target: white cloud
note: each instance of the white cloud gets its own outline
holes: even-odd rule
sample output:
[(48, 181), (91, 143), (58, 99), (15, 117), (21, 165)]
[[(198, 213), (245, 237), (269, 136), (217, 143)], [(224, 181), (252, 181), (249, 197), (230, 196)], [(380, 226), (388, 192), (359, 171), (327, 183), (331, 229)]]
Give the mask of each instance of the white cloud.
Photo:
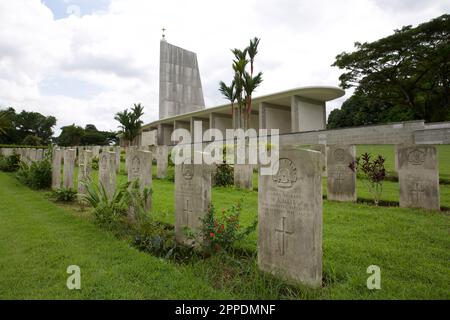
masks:
[[(145, 122), (158, 118), (158, 68), (160, 31), (163, 26), (167, 28), (167, 38), (169, 42), (197, 52), (207, 106), (212, 106), (224, 102), (217, 90), (217, 81), (230, 79), (231, 47), (244, 47), (252, 36), (262, 37), (257, 65), (264, 73), (264, 82), (257, 94), (265, 94), (299, 86), (316, 85), (338, 85), (339, 70), (330, 66), (339, 52), (352, 50), (354, 41), (371, 41), (386, 35), (403, 25), (424, 22), (449, 10), (449, 5), (444, 6), (441, 1), (393, 1), (377, 0), (309, 1), (283, 0), (243, 1), (233, 0), (222, 2), (201, 0), (193, 1), (160, 1), (112, 0), (107, 10), (78, 17), (73, 15), (56, 21), (51, 10), (38, 0), (0, 1), (0, 104), (55, 115), (58, 120), (58, 127), (73, 123), (83, 125), (94, 122), (102, 130), (115, 130), (117, 125), (113, 119), (114, 113), (141, 101), (146, 108)], [(341, 105), (343, 98), (328, 104), (328, 111)], [(78, 2), (82, 13), (84, 2)]]

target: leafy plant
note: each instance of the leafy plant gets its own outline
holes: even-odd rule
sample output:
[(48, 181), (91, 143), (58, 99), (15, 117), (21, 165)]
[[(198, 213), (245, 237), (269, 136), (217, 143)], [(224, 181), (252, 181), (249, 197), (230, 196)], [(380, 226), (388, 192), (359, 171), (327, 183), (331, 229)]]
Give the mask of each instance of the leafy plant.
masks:
[(175, 238), (174, 228), (172, 225), (153, 220), (149, 218), (137, 228), (133, 243), (139, 250), (150, 253), (156, 256), (181, 262), (185, 261), (195, 255), (195, 251), (192, 247), (186, 246), (178, 243)]
[(121, 222), (128, 222), (131, 214), (133, 217), (133, 223), (140, 225), (145, 221), (147, 213), (146, 210), (146, 203), (151, 194), (151, 189), (145, 188), (141, 191), (139, 187), (139, 181), (130, 182), (125, 184), (116, 190), (114, 194), (110, 196), (104, 187), (95, 183), (89, 182), (84, 183), (86, 190), (85, 194), (80, 195), (80, 200), (90, 205), (93, 209), (94, 220), (101, 225), (116, 225)]
[(362, 180), (367, 182), (369, 191), (373, 195), (375, 204), (378, 206), (381, 196), (383, 189), (383, 183), (386, 177), (386, 170), (384, 165), (385, 159), (382, 155), (378, 155), (375, 159), (371, 160), (371, 154), (365, 153), (349, 164), (349, 168), (354, 172), (361, 170), (365, 177), (367, 178)]
[(0, 171), (9, 172), (14, 172), (18, 170), (20, 166), (20, 155), (14, 153), (14, 154), (11, 155), (6, 157), (0, 157)]
[(99, 157), (96, 156), (92, 158), (92, 169), (94, 170), (98, 170), (99, 168)]
[[(219, 90), (226, 99), (230, 101), (234, 128), (240, 128), (247, 129), (251, 127), (250, 123), (252, 108), (252, 97), (253, 93), (262, 82), (262, 73), (260, 72), (255, 76), (253, 76), (254, 68), (254, 63), (255, 57), (258, 52), (258, 46), (261, 39), (254, 37), (256, 38), (250, 40), (249, 46), (244, 49), (245, 50), (235, 49), (231, 50), (235, 57), (233, 64), (234, 77), (230, 85), (225, 84), (222, 80), (219, 84)], [(250, 73), (246, 70), (250, 62)]]
[(43, 159), (45, 160), (31, 163), (31, 165), (28, 165), (22, 162), (20, 163), (20, 167), (16, 175), (19, 181), (28, 186), (34, 189), (47, 189), (51, 187), (52, 177), (52, 166), (48, 158)]
[(117, 223), (127, 215), (128, 207), (127, 199), (125, 195), (128, 185), (127, 184), (116, 190), (111, 198), (105, 188), (100, 183), (99, 187), (96, 183), (88, 182), (84, 184), (86, 192), (80, 196), (80, 199), (90, 205), (93, 209), (93, 216), (96, 223), (106, 226), (110, 226)]
[(64, 188), (59, 188), (53, 191), (52, 192), (52, 197), (58, 202), (73, 202), (75, 201), (77, 196), (77, 192), (75, 190), (68, 188), (70, 189)]
[(124, 136), (122, 137), (128, 141), (129, 146), (131, 145), (135, 137), (139, 135), (140, 131), (143, 121), (140, 119), (144, 113), (143, 111), (144, 107), (140, 104), (134, 104), (134, 107), (129, 112), (127, 108), (123, 112), (119, 112), (115, 115), (114, 119), (120, 123), (120, 127), (121, 131), (118, 132)]
[(229, 186), (234, 184), (234, 169), (227, 163), (217, 164), (217, 170), (214, 175), (214, 180), (216, 185), (219, 186)]
[(201, 219), (202, 225), (199, 236), (203, 241), (203, 245), (206, 251), (212, 254), (222, 251), (222, 250), (227, 251), (233, 248), (233, 245), (247, 236), (257, 228), (257, 219), (248, 227), (242, 228), (239, 222), (239, 220), (242, 208), (239, 201), (228, 209), (222, 209), (221, 215), (218, 215), (215, 208), (211, 202), (207, 214)]

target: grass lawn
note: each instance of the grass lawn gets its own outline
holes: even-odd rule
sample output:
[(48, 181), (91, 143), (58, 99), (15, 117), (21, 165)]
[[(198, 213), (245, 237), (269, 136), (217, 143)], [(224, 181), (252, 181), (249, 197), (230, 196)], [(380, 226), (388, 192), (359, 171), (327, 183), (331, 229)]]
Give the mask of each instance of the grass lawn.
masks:
[[(111, 299), (116, 298), (139, 299), (215, 298), (250, 299), (450, 299), (450, 257), (449, 214), (392, 207), (375, 207), (370, 205), (324, 201), (323, 264), (324, 287), (318, 291), (291, 285), (257, 271), (256, 258), (257, 233), (253, 234), (238, 246), (254, 253), (249, 257), (221, 256), (180, 264), (157, 258), (134, 249), (126, 239), (118, 239), (109, 232), (93, 224), (87, 212), (80, 212), (76, 206), (57, 205), (50, 201), (46, 192), (32, 191), (18, 183), (11, 174), (0, 173), (0, 298), (68, 298)], [(225, 208), (243, 197), (242, 224), (250, 224), (257, 216), (257, 192), (215, 187), (211, 198), (217, 208)], [(169, 180), (153, 180), (153, 206), (151, 214), (157, 219), (171, 223), (174, 221), (174, 185)], [(80, 265), (82, 275), (82, 290), (69, 291), (66, 287), (66, 267), (72, 264)], [(366, 289), (367, 269), (368, 265), (378, 265), (381, 269), (381, 290)], [(450, 203), (450, 189), (441, 187), (443, 202)], [(385, 197), (398, 197), (392, 191), (396, 186), (393, 182), (391, 187), (386, 186)], [(125, 183), (126, 175), (119, 174), (118, 183)], [(358, 193), (361, 197), (363, 188), (358, 186)]]

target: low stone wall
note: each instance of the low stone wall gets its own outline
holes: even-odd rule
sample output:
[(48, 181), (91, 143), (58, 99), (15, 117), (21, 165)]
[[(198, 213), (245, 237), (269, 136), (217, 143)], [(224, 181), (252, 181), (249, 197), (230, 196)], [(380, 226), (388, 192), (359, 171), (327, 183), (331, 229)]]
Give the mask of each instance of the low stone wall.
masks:
[(418, 130), (424, 130), (425, 126), (424, 121), (409, 121), (407, 122), (393, 123), (382, 125), (373, 125), (358, 127), (328, 130), (315, 131), (289, 134), (285, 135), (280, 135), (280, 142), (284, 144), (365, 144), (411, 144), (415, 143), (414, 138), (414, 132)]
[(441, 128), (433, 129), (419, 130), (414, 132), (414, 140), (416, 144), (450, 144), (450, 127), (448, 128)]

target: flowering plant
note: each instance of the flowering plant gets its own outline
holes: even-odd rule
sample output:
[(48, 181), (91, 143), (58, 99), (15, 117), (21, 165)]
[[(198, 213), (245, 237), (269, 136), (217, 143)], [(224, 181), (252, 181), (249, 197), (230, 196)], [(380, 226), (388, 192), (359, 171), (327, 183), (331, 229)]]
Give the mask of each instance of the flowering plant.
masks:
[(242, 208), (240, 202), (238, 202), (227, 210), (222, 209), (221, 214), (217, 214), (214, 206), (210, 204), (208, 212), (201, 221), (202, 221), (202, 227), (200, 231), (200, 235), (203, 240), (203, 244), (210, 253), (220, 252), (222, 250), (230, 250), (235, 242), (241, 240), (256, 229), (257, 223), (257, 219), (248, 227), (242, 228), (240, 224), (239, 219)]

